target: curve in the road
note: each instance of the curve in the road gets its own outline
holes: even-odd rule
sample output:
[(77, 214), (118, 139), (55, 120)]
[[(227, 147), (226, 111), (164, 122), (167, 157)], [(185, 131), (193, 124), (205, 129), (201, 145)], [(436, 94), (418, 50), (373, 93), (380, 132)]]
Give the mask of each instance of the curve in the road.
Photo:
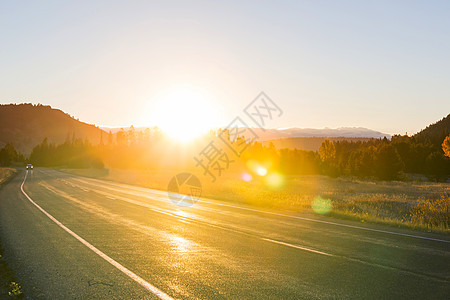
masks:
[(96, 254), (115, 267), (147, 290), (155, 295), (161, 299), (167, 300), (174, 299), (159, 289), (131, 271), (101, 251), (78, 235), (71, 230), (60, 222), (31, 199), (28, 194), (24, 191), (23, 187), (27, 178), (28, 170), (25, 174), (24, 179), (20, 187), (22, 192), (28, 200), (57, 225), (79, 241), (91, 250)]

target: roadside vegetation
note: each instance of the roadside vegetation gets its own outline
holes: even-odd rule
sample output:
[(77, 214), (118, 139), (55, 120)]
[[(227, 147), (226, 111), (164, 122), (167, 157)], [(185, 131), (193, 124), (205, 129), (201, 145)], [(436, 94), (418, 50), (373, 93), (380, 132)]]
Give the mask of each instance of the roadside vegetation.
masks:
[(0, 188), (9, 181), (17, 174), (17, 170), (12, 168), (4, 168), (0, 167)]
[[(13, 299), (21, 299), (23, 296), (22, 289), (20, 285), (16, 280), (13, 273), (7, 264), (3, 256), (3, 250), (0, 239), (0, 298), (2, 299), (6, 298)], [(8, 182), (18, 173), (15, 169), (7, 168), (0, 168), (0, 189)]]

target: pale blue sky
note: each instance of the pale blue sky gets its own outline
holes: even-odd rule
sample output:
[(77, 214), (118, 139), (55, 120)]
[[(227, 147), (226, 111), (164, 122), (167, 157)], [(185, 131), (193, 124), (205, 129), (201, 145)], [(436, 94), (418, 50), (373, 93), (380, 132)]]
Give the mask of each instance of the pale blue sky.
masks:
[(284, 111), (283, 115), (271, 123), (269, 127), (326, 127), (361, 126), (389, 133), (413, 133), (450, 113), (450, 1), (157, 1), (0, 1), (0, 103), (27, 102), (50, 104), (86, 122), (110, 126), (153, 125), (152, 110), (160, 95), (175, 86), (186, 85), (203, 90), (220, 113), (211, 126), (226, 125), (263, 89)]

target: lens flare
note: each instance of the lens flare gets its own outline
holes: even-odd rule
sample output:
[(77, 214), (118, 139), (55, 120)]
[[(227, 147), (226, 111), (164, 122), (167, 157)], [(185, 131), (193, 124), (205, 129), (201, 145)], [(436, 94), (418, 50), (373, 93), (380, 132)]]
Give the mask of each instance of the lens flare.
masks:
[(265, 176), (267, 173), (267, 169), (262, 166), (260, 166), (256, 168), (256, 173), (260, 176)]
[(253, 173), (260, 176), (264, 176), (267, 175), (268, 171), (265, 163), (264, 165), (257, 161), (253, 160), (248, 160), (246, 163), (248, 169)]
[(248, 173), (243, 173), (242, 176), (241, 176), (244, 181), (249, 182), (253, 179), (252, 175)]
[(324, 215), (330, 212), (332, 208), (332, 203), (330, 199), (325, 199), (319, 196), (317, 196), (312, 202), (311, 208), (312, 206), (312, 208), (316, 213)]
[(284, 178), (281, 174), (277, 173), (271, 173), (266, 176), (266, 184), (271, 188), (276, 189), (281, 188), (284, 184)]

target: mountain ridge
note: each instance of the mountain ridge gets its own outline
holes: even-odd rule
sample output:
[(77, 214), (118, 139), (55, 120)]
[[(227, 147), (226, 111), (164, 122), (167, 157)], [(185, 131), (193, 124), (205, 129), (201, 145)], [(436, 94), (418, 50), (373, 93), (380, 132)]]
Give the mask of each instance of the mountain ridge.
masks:
[(13, 143), (16, 149), (26, 155), (30, 153), (33, 148), (45, 138), (47, 138), (49, 142), (58, 144), (63, 142), (68, 139), (74, 139), (78, 138), (87, 139), (94, 144), (98, 144), (103, 137), (106, 137), (106, 132), (94, 125), (82, 122), (59, 109), (55, 109), (50, 106), (39, 104), (24, 103), (20, 104), (0, 104), (0, 148), (9, 142)]
[[(239, 131), (246, 130), (244, 131), (251, 130), (258, 136), (258, 140), (262, 141), (276, 139), (303, 137), (324, 137), (347, 138), (386, 138), (390, 139), (392, 135), (362, 127), (350, 127), (328, 128), (326, 127), (322, 129), (316, 128), (301, 128), (297, 127), (285, 128), (272, 128), (268, 129), (256, 128), (247, 128), (241, 127)], [(122, 127), (112, 127), (100, 126), (101, 129), (107, 132), (111, 131), (112, 133), (116, 133), (122, 129), (126, 131), (130, 129), (132, 126)], [(138, 126), (140, 127), (132, 127), (137, 131), (144, 130), (151, 127)], [(251, 132), (246, 133), (250, 136)]]

